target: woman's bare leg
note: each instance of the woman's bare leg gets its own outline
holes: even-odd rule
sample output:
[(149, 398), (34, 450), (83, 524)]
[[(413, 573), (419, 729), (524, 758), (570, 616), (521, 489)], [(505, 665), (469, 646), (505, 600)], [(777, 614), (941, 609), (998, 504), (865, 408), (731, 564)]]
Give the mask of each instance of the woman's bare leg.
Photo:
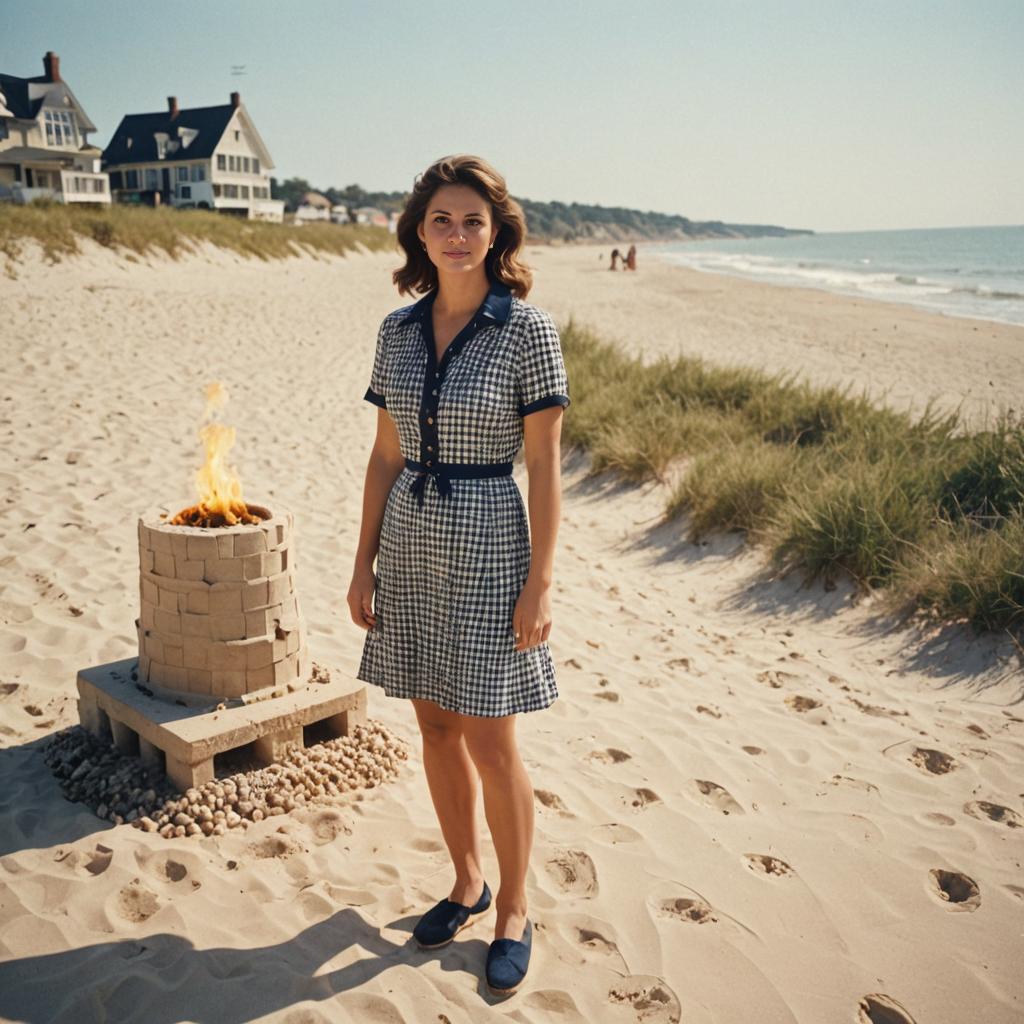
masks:
[(526, 879), (533, 839), (534, 811), (532, 786), (518, 751), (515, 734), (515, 714), (496, 718), (463, 716), (463, 738), (482, 781), (485, 813), (496, 851), (500, 872), (500, 888), (495, 897), (497, 916), (494, 937), (521, 940), (527, 917)]
[(480, 898), (484, 879), (475, 813), (477, 790), (477, 772), (467, 750), (462, 731), (462, 724), (466, 717), (443, 709), (431, 701), (412, 699), (423, 739), (423, 758), (428, 785), (441, 830), (455, 869), (455, 881), (448, 898), (463, 905), (472, 905)]

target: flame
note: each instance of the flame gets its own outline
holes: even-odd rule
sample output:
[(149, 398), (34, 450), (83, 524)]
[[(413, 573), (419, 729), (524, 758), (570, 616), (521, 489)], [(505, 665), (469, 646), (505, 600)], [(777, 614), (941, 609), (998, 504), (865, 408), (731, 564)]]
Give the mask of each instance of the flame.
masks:
[(241, 482), (234, 467), (228, 468), (226, 464), (228, 454), (234, 445), (236, 435), (235, 428), (224, 424), (215, 419), (216, 413), (226, 405), (228, 398), (227, 389), (219, 382), (213, 382), (205, 388), (206, 405), (203, 417), (204, 424), (198, 432), (206, 453), (206, 460), (195, 476), (199, 500), (197, 504), (181, 511), (169, 522), (173, 525), (185, 525), (207, 527), (260, 522), (260, 517), (251, 513), (243, 499)]

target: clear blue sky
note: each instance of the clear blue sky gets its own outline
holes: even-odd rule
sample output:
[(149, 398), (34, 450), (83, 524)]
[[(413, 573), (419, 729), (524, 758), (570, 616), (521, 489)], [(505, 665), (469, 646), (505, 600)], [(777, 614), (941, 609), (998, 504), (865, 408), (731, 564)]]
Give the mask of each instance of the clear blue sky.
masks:
[[(840, 230), (1024, 223), (1024, 1), (976, 0), (969, 2), (778, 0), (535, 0), (426, 3), (403, 0), (214, 0), (186, 5), (144, 0), (0, 0), (0, 71), (21, 76), (40, 74), (45, 50), (59, 53), (63, 75), (99, 129), (91, 141), (105, 146), (122, 114), (163, 109), (170, 94), (184, 107), (218, 104), (237, 89), (269, 148), (279, 177), (303, 176), (319, 187), (357, 183), (369, 189), (407, 189), (416, 173), (441, 154), (479, 152), (503, 171), (516, 195), (649, 209), (708, 219)], [(245, 75), (233, 77), (231, 65), (245, 65)]]

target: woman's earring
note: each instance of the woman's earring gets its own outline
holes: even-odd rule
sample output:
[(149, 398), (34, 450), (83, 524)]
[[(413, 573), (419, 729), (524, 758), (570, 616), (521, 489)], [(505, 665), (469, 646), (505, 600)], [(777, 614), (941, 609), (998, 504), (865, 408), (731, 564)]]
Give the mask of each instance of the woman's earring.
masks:
[(424, 251), (426, 251), (427, 247), (425, 243), (421, 241), (421, 245)]

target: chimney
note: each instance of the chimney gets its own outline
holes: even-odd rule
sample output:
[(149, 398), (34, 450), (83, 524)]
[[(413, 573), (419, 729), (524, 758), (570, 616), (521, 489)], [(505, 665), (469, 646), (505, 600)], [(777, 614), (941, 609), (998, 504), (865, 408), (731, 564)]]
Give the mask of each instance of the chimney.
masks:
[(45, 80), (52, 83), (61, 82), (59, 63), (59, 57), (52, 51), (47, 51), (43, 59)]
[(167, 97), (169, 120), (173, 120), (179, 115), (179, 108), (177, 98), (174, 96)]
[(238, 108), (240, 105), (240, 92), (232, 92), (230, 95), (230, 103), (233, 108)]

